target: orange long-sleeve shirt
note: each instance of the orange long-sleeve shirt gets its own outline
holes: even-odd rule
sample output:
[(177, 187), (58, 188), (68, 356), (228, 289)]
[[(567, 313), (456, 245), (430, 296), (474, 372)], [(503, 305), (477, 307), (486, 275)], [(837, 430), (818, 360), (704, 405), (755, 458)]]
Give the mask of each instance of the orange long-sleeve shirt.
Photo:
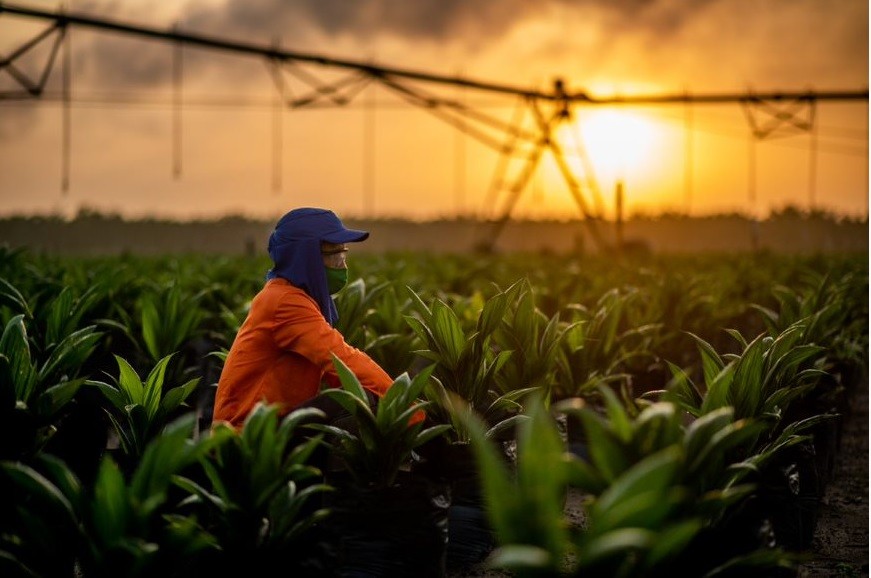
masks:
[(285, 414), (318, 394), (322, 379), (332, 386), (339, 386), (339, 380), (332, 361), (331, 353), (339, 357), (357, 377), (363, 387), (381, 398), (393, 382), (390, 376), (364, 352), (347, 344), (342, 335), (325, 320), (315, 301), (302, 290), (280, 277), (269, 280), (253, 300), (248, 316), (239, 331), (230, 350), (219, 380), (214, 407), (213, 422), (227, 422), (237, 429), (241, 428), (247, 416), (258, 402), (279, 403)]

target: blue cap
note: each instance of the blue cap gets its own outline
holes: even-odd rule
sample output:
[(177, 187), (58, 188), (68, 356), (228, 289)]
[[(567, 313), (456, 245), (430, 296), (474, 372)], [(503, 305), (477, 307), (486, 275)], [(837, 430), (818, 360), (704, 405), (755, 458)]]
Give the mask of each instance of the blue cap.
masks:
[(346, 228), (336, 214), (323, 208), (296, 208), (284, 215), (278, 222), (273, 233), (278, 242), (294, 241), (312, 239), (338, 244), (363, 241), (369, 237), (369, 232)]

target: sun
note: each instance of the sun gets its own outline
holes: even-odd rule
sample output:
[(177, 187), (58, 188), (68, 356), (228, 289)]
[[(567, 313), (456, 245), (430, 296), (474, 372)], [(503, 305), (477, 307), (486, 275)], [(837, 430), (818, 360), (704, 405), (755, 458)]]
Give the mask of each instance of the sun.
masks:
[(576, 111), (572, 122), (563, 126), (558, 135), (569, 156), (575, 158), (574, 163), (582, 164), (581, 155), (585, 153), (589, 160), (596, 178), (602, 180), (602, 185), (624, 180), (628, 177), (636, 178), (644, 173), (656, 143), (656, 129), (651, 120), (640, 114), (625, 110), (596, 108)]

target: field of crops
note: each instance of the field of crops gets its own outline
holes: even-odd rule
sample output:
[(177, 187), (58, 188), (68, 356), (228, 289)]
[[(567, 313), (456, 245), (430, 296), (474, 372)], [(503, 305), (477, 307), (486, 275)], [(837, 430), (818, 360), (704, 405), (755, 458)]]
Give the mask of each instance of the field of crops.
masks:
[[(623, 258), (540, 255), (435, 256), (422, 253), (351, 255), (351, 283), (336, 297), (339, 330), (396, 379), (389, 395), (369, 410), (357, 379), (339, 363), (343, 402), (356, 418), (349, 429), (321, 427), (309, 409), (281, 417), (273, 407), (259, 407), (240, 432), (211, 427), (211, 404), (224, 357), (270, 264), (265, 257), (57, 258), (0, 248), (0, 543), (0, 576), (115, 577), (266, 575), (272, 567), (294, 576), (442, 576), (482, 562), (520, 576), (790, 576), (813, 535), (819, 502), (831, 475), (844, 409), (858, 383), (866, 386), (868, 350), (868, 254), (816, 257), (758, 254)], [(565, 517), (568, 492), (583, 494), (582, 521)], [(409, 428), (408, 417), (423, 406), (428, 419)]]

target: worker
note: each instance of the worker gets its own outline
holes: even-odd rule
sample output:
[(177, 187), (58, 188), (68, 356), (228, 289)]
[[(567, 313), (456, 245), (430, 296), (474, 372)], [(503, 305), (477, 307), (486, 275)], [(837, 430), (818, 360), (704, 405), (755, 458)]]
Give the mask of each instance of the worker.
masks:
[(269, 237), (268, 252), (274, 266), (268, 271), (266, 283), (253, 300), (248, 314), (237, 334), (228, 354), (217, 386), (212, 423), (227, 423), (239, 430), (254, 407), (260, 402), (279, 405), (282, 416), (303, 405), (317, 407), (328, 413), (339, 405), (319, 394), (322, 386), (337, 387), (341, 385), (333, 361), (334, 354), (354, 373), (373, 402), (385, 394), (393, 382), (392, 378), (364, 352), (348, 344), (340, 332), (334, 328), (338, 315), (332, 297), (346, 285), (348, 272), (347, 263), (348, 244), (361, 242), (368, 238), (369, 232), (346, 228), (334, 212), (319, 208), (298, 208), (284, 214)]

